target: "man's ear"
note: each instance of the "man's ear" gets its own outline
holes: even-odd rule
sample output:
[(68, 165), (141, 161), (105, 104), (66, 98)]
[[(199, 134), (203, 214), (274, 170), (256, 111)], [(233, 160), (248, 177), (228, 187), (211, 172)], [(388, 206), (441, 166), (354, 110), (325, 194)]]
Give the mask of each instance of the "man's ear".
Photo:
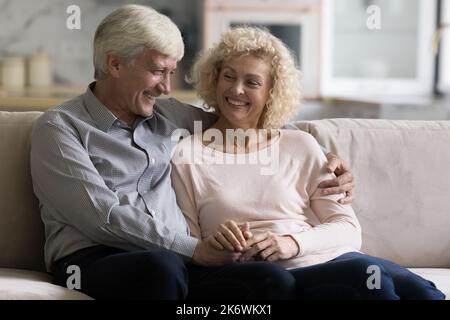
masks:
[(122, 64), (120, 60), (116, 55), (109, 53), (108, 52), (106, 61), (107, 63), (107, 68), (109, 72), (110, 75), (114, 78), (118, 78), (119, 76), (119, 72), (122, 66)]

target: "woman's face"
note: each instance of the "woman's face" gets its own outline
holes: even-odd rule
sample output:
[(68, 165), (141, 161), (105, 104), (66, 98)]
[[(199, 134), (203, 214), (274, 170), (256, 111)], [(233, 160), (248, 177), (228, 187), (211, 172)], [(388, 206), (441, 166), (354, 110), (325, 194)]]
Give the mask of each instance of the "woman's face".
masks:
[(271, 68), (269, 64), (262, 59), (252, 55), (229, 58), (223, 62), (219, 75), (216, 92), (217, 101), (220, 112), (220, 117), (233, 127), (238, 128), (257, 128), (258, 121), (269, 98), (269, 92), (272, 87), (272, 78), (270, 74)]

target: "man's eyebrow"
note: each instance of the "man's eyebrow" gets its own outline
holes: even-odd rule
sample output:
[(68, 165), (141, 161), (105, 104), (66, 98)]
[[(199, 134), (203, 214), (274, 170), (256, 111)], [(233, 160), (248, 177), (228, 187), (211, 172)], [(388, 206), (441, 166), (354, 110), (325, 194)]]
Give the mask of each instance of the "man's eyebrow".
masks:
[(161, 65), (162, 64), (156, 63), (154, 61), (150, 61), (146, 64), (150, 67), (152, 68), (163, 69), (165, 68)]
[[(169, 68), (166, 67), (161, 64), (160, 64), (156, 62), (156, 63), (153, 61), (149, 61), (147, 64), (148, 67), (154, 69), (168, 70)], [(176, 69), (175, 67), (174, 69), (170, 69), (173, 71), (177, 70)]]

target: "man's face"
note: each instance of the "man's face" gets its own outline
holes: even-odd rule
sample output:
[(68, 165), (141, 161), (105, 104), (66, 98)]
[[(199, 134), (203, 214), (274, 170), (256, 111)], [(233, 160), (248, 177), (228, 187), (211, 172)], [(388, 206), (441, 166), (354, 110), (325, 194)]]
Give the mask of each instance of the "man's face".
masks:
[(120, 93), (120, 105), (130, 113), (144, 117), (148, 117), (152, 115), (154, 110), (155, 98), (163, 94), (167, 94), (171, 91), (170, 78), (177, 66), (177, 60), (160, 53), (158, 51), (150, 49), (145, 49), (142, 53), (137, 56), (130, 64), (126, 65), (121, 64), (118, 70), (117, 82)]

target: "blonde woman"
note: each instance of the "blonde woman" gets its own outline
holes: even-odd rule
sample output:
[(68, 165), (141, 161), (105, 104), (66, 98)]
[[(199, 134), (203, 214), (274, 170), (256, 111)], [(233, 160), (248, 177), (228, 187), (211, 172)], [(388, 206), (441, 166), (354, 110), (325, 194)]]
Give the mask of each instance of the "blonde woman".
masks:
[[(276, 263), (288, 269), (296, 281), (295, 298), (406, 299), (442, 299), (443, 295), (432, 283), (391, 262), (361, 253), (361, 228), (351, 206), (339, 203), (340, 195), (324, 195), (319, 187), (320, 182), (335, 177), (325, 169), (327, 160), (317, 142), (309, 134), (296, 130), (284, 130), (280, 129), (295, 112), (301, 98), (300, 73), (290, 52), (282, 42), (265, 30), (249, 27), (239, 27), (226, 32), (219, 43), (199, 58), (193, 68), (191, 80), (206, 104), (217, 112), (219, 118), (208, 131), (185, 138), (178, 146), (173, 157), (172, 181), (178, 203), (188, 222), (192, 235), (209, 241), (216, 249), (238, 253), (240, 262), (263, 260)], [(375, 291), (367, 287), (368, 271), (374, 267), (379, 271), (380, 281)]]

